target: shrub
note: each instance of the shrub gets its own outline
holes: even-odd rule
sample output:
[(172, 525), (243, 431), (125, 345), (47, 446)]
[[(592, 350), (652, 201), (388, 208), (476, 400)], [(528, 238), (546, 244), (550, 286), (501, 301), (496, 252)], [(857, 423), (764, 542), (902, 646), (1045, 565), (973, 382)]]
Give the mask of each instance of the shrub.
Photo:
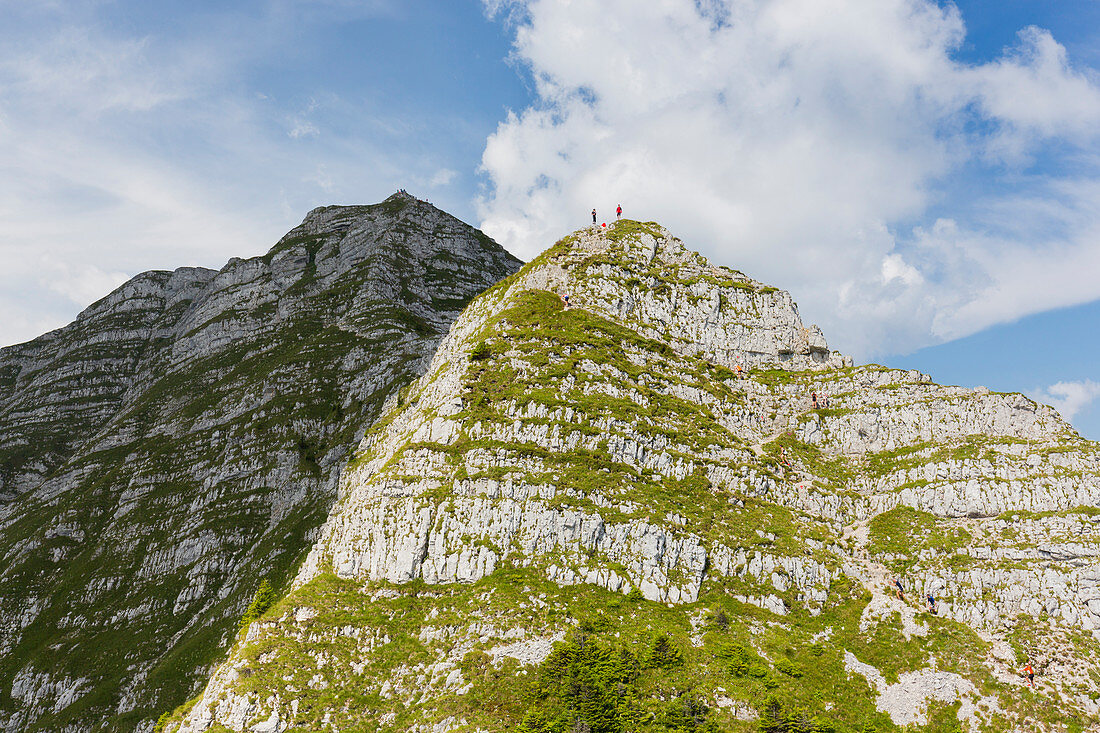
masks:
[(791, 661), (786, 659), (779, 659), (775, 664), (776, 670), (791, 677), (798, 678), (803, 676), (804, 672), (798, 665)]
[(722, 630), (727, 630), (729, 626), (729, 619), (724, 610), (719, 610), (715, 616), (714, 619), (715, 624)]
[(267, 579), (263, 579), (251, 602), (242, 616), (240, 623), (240, 628), (244, 629), (254, 621), (258, 619), (272, 606), (276, 599), (276, 594)]
[(491, 350), (488, 344), (484, 341), (479, 341), (474, 347), (471, 352), (470, 357), (472, 361), (481, 361), (487, 359), (491, 354)]

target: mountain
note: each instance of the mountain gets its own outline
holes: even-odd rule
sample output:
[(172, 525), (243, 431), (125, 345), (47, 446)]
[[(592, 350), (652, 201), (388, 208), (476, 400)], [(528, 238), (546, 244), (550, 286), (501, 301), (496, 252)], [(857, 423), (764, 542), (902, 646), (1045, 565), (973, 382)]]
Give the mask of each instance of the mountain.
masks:
[[(576, 232), (472, 301), (451, 327), (422, 376), (392, 396), (341, 474), (339, 497), (287, 591), (275, 600), (259, 593), (232, 650), (200, 695), (157, 724), (167, 731), (369, 730), (444, 733), (451, 731), (825, 731), (1097, 729), (1100, 673), (1100, 452), (1048, 408), (1017, 394), (939, 386), (926, 375), (853, 362), (828, 348), (820, 330), (805, 327), (789, 294), (708, 262), (655, 223), (626, 222)], [(1037, 673), (1032, 691), (1018, 672), (1029, 659)]]
[(378, 415), (386, 398), (421, 373), (452, 321), (473, 296), (517, 269), (520, 263), (481, 232), (412, 197), (400, 192), (378, 205), (317, 208), (261, 258), (232, 259), (221, 271), (193, 268), (141, 274), (83, 312), (72, 324), (25, 344), (0, 349), (0, 699), (0, 728), (7, 730), (134, 730), (193, 695), (234, 636), (239, 618), (263, 579), (277, 586), (294, 573), (337, 497), (337, 481), (347, 455)]

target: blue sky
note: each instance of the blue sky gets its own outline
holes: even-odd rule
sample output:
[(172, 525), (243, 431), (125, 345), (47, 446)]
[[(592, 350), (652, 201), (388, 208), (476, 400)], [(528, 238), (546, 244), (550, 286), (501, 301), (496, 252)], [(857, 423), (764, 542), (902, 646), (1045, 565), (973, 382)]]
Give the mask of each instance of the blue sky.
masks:
[(317, 204), (376, 202), (401, 186), (481, 227), (525, 259), (581, 223), (592, 207), (660, 221), (706, 255), (794, 293), (805, 320), (820, 323), (833, 346), (864, 360), (929, 371), (938, 381), (1026, 392), (1056, 404), (1087, 436), (1100, 439), (1100, 72), (1100, 1), (973, 0), (952, 5), (925, 0), (680, 0), (647, 4), (621, 0), (254, 0), (250, 2), (0, 1), (0, 311), (0, 343), (15, 343), (69, 321), (79, 310), (140, 270), (194, 264), (218, 267), (230, 257), (261, 253)]

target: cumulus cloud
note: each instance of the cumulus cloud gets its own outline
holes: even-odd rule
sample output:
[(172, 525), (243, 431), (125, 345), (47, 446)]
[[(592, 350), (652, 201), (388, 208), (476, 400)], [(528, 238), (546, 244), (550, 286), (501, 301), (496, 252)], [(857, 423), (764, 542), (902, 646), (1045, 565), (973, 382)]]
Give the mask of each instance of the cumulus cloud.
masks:
[[(1097, 199), (1100, 166), (1086, 155), (1100, 131), (1100, 90), (1091, 71), (1074, 69), (1063, 47), (1044, 29), (1023, 28), (1015, 46), (989, 63), (965, 64), (953, 56), (965, 39), (965, 22), (956, 7), (923, 0), (675, 0), (640, 4), (629, 0), (491, 0), (486, 8), (509, 19), (516, 60), (529, 69), (538, 98), (530, 108), (510, 113), (486, 143), (481, 165), (490, 185), (478, 204), (483, 228), (522, 256), (530, 257), (581, 223), (593, 206), (608, 212), (621, 202), (627, 217), (659, 220), (704, 254), (793, 292), (807, 318), (821, 323), (835, 344), (862, 357), (911, 350), (1040, 310), (1100, 298)], [(1036, 156), (1057, 149), (1076, 177), (1029, 168)]]
[(1066, 421), (1073, 421), (1076, 416), (1100, 397), (1100, 383), (1087, 379), (1079, 381), (1059, 382), (1044, 388), (1033, 391), (1032, 396), (1037, 400), (1053, 406), (1062, 416)]

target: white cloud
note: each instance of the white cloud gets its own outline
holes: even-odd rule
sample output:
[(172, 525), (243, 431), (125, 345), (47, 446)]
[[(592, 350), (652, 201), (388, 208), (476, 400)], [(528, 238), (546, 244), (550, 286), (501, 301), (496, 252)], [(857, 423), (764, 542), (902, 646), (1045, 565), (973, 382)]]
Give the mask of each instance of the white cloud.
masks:
[[(1099, 257), (1098, 163), (1083, 157), (1100, 131), (1100, 90), (1091, 73), (1073, 69), (1060, 45), (1044, 30), (1025, 28), (1016, 47), (991, 63), (967, 65), (952, 57), (966, 36), (958, 9), (926, 0), (774, 0), (634, 2), (630, 0), (500, 0), (485, 3), (490, 12), (508, 12), (515, 35), (515, 58), (529, 68), (538, 94), (537, 104), (506, 118), (487, 142), (482, 163), (490, 185), (478, 208), (486, 232), (528, 258), (583, 221), (593, 206), (608, 212), (620, 201), (627, 216), (660, 221), (705, 254), (793, 292), (805, 316), (820, 323), (836, 344), (864, 358), (959, 336), (1036, 311), (1100, 298)], [(1077, 154), (1077, 179), (1027, 173), (1025, 166), (1052, 141)]]
[(295, 120), (288, 132), (288, 136), (294, 139), (318, 135), (320, 131), (313, 123), (305, 120)]
[(93, 265), (81, 265), (75, 266), (62, 262), (50, 262), (46, 261), (39, 271), (39, 280), (50, 290), (64, 297), (77, 306), (83, 306), (91, 303), (117, 288), (130, 279), (130, 275), (122, 272), (106, 272)]
[(1079, 381), (1059, 382), (1047, 387), (1033, 391), (1032, 396), (1037, 400), (1051, 405), (1060, 413), (1065, 420), (1072, 421), (1083, 410), (1090, 405), (1100, 397), (1100, 383), (1088, 379)]
[(0, 346), (24, 340), (71, 320), (80, 309), (108, 293), (125, 274), (190, 265), (219, 267), (232, 256), (259, 255), (317, 204), (379, 200), (415, 175), (426, 181), (440, 166), (440, 157), (430, 145), (406, 152), (400, 144), (419, 119), (400, 111), (402, 133), (373, 127), (367, 136), (358, 124), (373, 108), (341, 99), (315, 67), (298, 69), (309, 86), (308, 97), (266, 72), (285, 66), (290, 42), (312, 24), (328, 24), (394, 12), (395, 2), (298, 2), (270, 0), (244, 18), (238, 7), (173, 14), (171, 31), (136, 36), (108, 19), (125, 9), (101, 3), (14, 4), (0, 25), (0, 314)]
[(184, 97), (188, 92), (178, 78), (164, 70), (152, 73), (145, 39), (121, 39), (108, 42), (85, 28), (63, 28), (44, 42), (37, 39), (14, 43), (0, 59), (0, 97), (8, 106), (17, 100), (19, 104), (42, 110), (63, 111), (89, 118), (111, 111), (144, 112)]
[(448, 185), (457, 177), (458, 173), (454, 170), (447, 168), (442, 168), (435, 172), (429, 182), (430, 187), (439, 187)]
[(317, 109), (319, 105), (315, 99), (311, 99), (304, 109), (298, 114), (291, 119), (291, 126), (288, 132), (289, 137), (296, 139), (315, 136), (319, 134), (320, 130), (309, 118)]

